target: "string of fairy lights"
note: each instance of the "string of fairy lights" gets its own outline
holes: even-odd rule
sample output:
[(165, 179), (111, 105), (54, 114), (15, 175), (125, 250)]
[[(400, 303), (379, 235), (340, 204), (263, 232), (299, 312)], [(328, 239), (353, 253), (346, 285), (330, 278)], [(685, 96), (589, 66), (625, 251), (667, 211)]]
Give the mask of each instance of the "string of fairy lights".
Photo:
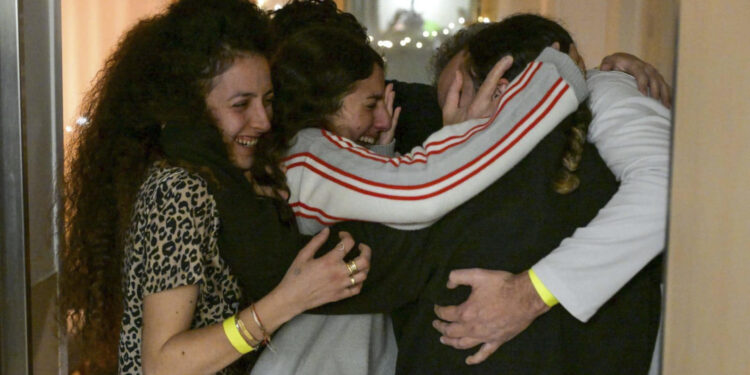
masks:
[[(427, 46), (431, 46), (435, 47), (436, 42), (441, 42), (441, 37), (445, 37), (461, 29), (468, 21), (463, 17), (461, 17), (455, 22), (451, 22), (441, 30), (423, 30), (421, 34), (403, 37), (396, 43), (388, 39), (382, 39), (378, 40), (372, 35), (369, 36), (370, 42), (382, 49), (389, 49), (401, 47), (421, 49)], [(476, 22), (485, 23), (492, 22), (488, 17), (478, 16)]]
[[(387, 39), (377, 39), (373, 36), (369, 35), (370, 42), (379, 49), (381, 53), (386, 54), (388, 50), (395, 49), (407, 49), (412, 48), (416, 49), (431, 48), (436, 48), (445, 38), (461, 29), (469, 21), (464, 17), (459, 17), (455, 22), (451, 22), (444, 27), (431, 30), (422, 30), (421, 34), (406, 36), (401, 37), (397, 42)], [(65, 131), (69, 133), (75, 131), (76, 126), (81, 127), (87, 125), (89, 121), (86, 116), (81, 116), (76, 119), (75, 125), (69, 125), (65, 126)], [(482, 16), (478, 16), (475, 22), (482, 23), (487, 23), (491, 22), (490, 18)], [(277, 4), (273, 6), (274, 11), (280, 9), (283, 5)], [(258, 0), (258, 5), (263, 8), (264, 0)]]

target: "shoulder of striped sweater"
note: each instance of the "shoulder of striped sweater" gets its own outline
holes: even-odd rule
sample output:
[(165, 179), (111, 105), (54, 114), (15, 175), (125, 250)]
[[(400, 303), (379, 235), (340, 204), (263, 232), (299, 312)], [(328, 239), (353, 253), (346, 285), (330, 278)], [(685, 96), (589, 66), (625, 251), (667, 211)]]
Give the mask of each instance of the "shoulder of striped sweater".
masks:
[(308, 141), (314, 140), (322, 138), (322, 133), (321, 129), (315, 128), (307, 128), (299, 131), (296, 136), (297, 138), (302, 139)]
[(582, 71), (568, 55), (550, 47), (546, 47), (537, 58), (538, 61), (554, 64), (560, 74), (574, 90), (579, 102), (583, 102), (589, 94), (589, 91)]
[(555, 64), (562, 64), (568, 59), (570, 59), (568, 55), (556, 49), (550, 47), (546, 47), (539, 55), (536, 60), (544, 62), (547, 62)]
[(294, 151), (300, 148), (307, 149), (310, 145), (320, 141), (324, 139), (321, 133), (321, 130), (316, 128), (307, 128), (299, 131), (294, 137), (290, 143), (291, 144), (290, 151)]

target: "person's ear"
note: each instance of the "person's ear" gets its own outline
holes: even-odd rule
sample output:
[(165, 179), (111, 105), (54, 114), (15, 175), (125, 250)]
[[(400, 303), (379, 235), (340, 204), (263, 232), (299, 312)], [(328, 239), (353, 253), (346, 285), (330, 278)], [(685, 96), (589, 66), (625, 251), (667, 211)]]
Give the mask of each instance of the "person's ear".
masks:
[(560, 43), (556, 41), (554, 42), (549, 46), (552, 48), (559, 51), (560, 49)]
[(498, 97), (503, 95), (507, 90), (509, 85), (509, 81), (505, 78), (501, 78), (498, 82), (496, 86), (495, 90), (493, 94), (493, 98), (498, 98)]

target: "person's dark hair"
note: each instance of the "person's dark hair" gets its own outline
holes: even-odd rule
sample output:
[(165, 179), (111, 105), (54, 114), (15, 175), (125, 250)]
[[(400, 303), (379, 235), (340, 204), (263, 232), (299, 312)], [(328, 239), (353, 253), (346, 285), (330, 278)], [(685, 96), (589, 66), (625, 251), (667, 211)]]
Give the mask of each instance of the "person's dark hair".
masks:
[(433, 85), (436, 86), (441, 73), (451, 59), (456, 55), (467, 47), (469, 41), (479, 32), (486, 28), (491, 24), (483, 23), (474, 23), (459, 31), (441, 43), (439, 47), (431, 58), (430, 63), (433, 75)]
[[(561, 51), (567, 53), (573, 41), (569, 33), (557, 23), (541, 16), (532, 14), (518, 14), (492, 24), (479, 32), (468, 42), (468, 65), (476, 85), (483, 81), (497, 61), (507, 55), (512, 55), (514, 59), (512, 67), (503, 76), (510, 81), (523, 71), (526, 65), (537, 57), (544, 48), (558, 41)], [(582, 103), (576, 112), (567, 117), (560, 126), (569, 126), (569, 143), (562, 160), (563, 167), (553, 183), (554, 190), (562, 195), (572, 192), (580, 185), (580, 180), (575, 174), (581, 159), (587, 131), (591, 118), (591, 114), (586, 103)]]
[(238, 56), (266, 55), (268, 39), (268, 16), (247, 0), (206, 1), (202, 0), (181, 0), (172, 4), (166, 12), (141, 21), (126, 34), (99, 74), (82, 107), (89, 124), (80, 128), (71, 153), (65, 178), (65, 247), (61, 255), (61, 290), (60, 307), (62, 322), (71, 321), (76, 330), (70, 337), (96, 372), (114, 372), (117, 361), (117, 345), (123, 308), (122, 282), (123, 250), (136, 194), (152, 162), (166, 158), (161, 136), (163, 129), (173, 127), (210, 128), (209, 135), (221, 146), (221, 136), (205, 103), (205, 96), (210, 91), (213, 78), (227, 70)]
[(343, 98), (352, 91), (357, 81), (367, 79), (373, 72), (375, 67), (384, 68), (383, 58), (365, 42), (347, 33), (342, 33), (337, 27), (313, 27), (301, 31), (289, 37), (280, 47), (272, 59), (271, 72), (275, 97), (272, 136), (259, 140), (258, 147), (262, 158), (269, 157), (280, 158), (294, 135), (303, 128), (322, 128), (327, 129), (331, 126), (330, 119), (341, 108)]
[(344, 31), (350, 33), (353, 37), (363, 41), (367, 41), (368, 37), (366, 30), (352, 14), (338, 10), (336, 3), (332, 0), (292, 0), (281, 8), (273, 12), (270, 28), (274, 43), (277, 47), (290, 36), (306, 28), (320, 26), (341, 28)]
[(550, 46), (555, 42), (559, 42), (561, 52), (568, 53), (573, 40), (568, 32), (556, 22), (541, 16), (533, 14), (517, 14), (504, 19), (499, 22), (490, 24), (485, 28), (479, 31), (467, 44), (472, 69), (477, 79), (482, 80), (503, 56), (510, 55), (514, 56), (514, 62), (511, 68), (506, 72), (505, 77), (509, 79), (518, 75), (528, 63), (534, 60), (544, 48)]

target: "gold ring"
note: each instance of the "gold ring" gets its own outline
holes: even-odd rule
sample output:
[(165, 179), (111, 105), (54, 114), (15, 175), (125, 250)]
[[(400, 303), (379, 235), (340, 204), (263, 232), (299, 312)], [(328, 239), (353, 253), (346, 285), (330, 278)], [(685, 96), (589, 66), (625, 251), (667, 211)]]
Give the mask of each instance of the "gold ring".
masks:
[(356, 281), (354, 277), (350, 277), (351, 286), (355, 286), (356, 285)]
[(346, 263), (347, 270), (348, 268), (349, 274), (350, 276), (357, 272), (358, 272), (358, 268), (355, 262), (356, 261), (352, 261), (348, 263)]

